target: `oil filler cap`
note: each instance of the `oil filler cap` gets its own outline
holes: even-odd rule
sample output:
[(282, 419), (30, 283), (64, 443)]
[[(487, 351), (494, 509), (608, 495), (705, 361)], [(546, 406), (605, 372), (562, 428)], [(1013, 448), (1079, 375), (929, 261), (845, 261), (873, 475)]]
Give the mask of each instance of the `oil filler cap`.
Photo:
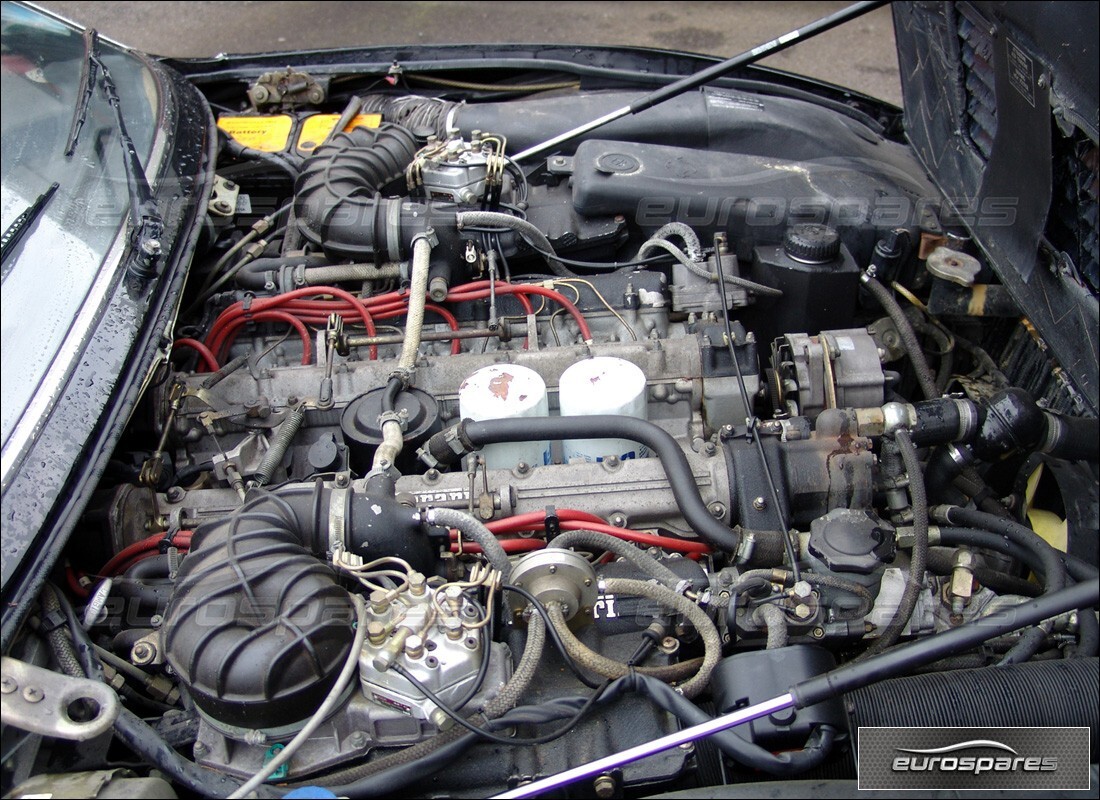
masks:
[(786, 255), (799, 262), (810, 264), (824, 264), (835, 260), (840, 254), (841, 241), (838, 232), (829, 226), (821, 224), (802, 224), (789, 227), (785, 234), (783, 248)]

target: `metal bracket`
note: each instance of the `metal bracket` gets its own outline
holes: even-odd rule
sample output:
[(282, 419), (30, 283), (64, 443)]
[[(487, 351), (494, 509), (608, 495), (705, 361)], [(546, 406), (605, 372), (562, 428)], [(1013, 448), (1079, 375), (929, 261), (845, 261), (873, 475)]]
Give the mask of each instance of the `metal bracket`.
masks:
[[(71, 677), (5, 656), (2, 660), (2, 679), (0, 685), (3, 717), (6, 724), (40, 735), (76, 741), (84, 741), (99, 736), (110, 729), (120, 710), (119, 699), (112, 689), (99, 681)], [(82, 706), (87, 709), (89, 719), (75, 718)]]

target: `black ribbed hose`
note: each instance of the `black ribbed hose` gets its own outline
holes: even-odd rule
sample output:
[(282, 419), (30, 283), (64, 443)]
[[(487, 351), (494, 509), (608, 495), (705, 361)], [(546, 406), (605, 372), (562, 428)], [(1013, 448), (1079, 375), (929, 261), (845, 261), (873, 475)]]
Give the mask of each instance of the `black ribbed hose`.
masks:
[[(852, 732), (864, 727), (1017, 727), (1082, 726), (1096, 731), (1100, 717), (1098, 713), (1098, 674), (1100, 663), (1095, 657), (1015, 665), (998, 669), (967, 669), (889, 679), (848, 693), (845, 697)], [(1096, 748), (1094, 732), (1093, 754)]]

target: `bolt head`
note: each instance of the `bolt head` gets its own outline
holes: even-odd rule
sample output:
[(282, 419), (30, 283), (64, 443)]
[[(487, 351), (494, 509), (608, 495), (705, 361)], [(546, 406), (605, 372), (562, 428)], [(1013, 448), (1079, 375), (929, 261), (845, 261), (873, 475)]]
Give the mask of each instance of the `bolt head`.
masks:
[(41, 688), (33, 686), (24, 687), (22, 694), (24, 700), (29, 703), (38, 703), (46, 696)]
[(795, 616), (799, 619), (804, 620), (810, 618), (813, 613), (811, 608), (807, 605), (803, 603), (799, 603), (794, 610)]
[(14, 692), (18, 689), (18, 683), (11, 676), (3, 676), (0, 680), (0, 693), (6, 694), (10, 694)]
[(764, 497), (760, 496), (754, 498), (752, 502), (752, 506), (755, 510), (760, 511), (764, 511), (767, 507), (767, 502)]

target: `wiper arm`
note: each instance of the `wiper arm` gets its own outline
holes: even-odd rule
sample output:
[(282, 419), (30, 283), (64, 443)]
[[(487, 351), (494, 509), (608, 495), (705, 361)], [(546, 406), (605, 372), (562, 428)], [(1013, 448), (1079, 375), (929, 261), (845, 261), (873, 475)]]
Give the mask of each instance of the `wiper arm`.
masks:
[(78, 89), (77, 103), (75, 107), (64, 155), (67, 159), (73, 155), (82, 128), (85, 122), (89, 105), (94, 89), (97, 66), (97, 61), (94, 57), (98, 49), (97, 33), (93, 28), (84, 32), (84, 55), (80, 81)]
[(164, 225), (142, 164), (132, 140), (127, 131), (117, 90), (109, 71), (99, 55), (97, 34), (94, 29), (86, 31), (84, 36), (85, 62), (65, 156), (71, 156), (86, 118), (94, 88), (97, 72), (107, 102), (114, 110), (119, 138), (123, 151), (123, 163), (127, 179), (127, 186), (130, 202), (130, 219), (133, 230), (132, 243), (137, 251), (137, 258), (129, 268), (137, 276), (147, 278), (156, 275), (155, 265), (161, 253), (161, 237)]
[(93, 50), (90, 59), (98, 68), (101, 74), (101, 83), (107, 102), (114, 109), (119, 137), (123, 150), (123, 161), (127, 177), (127, 185), (130, 201), (130, 219), (133, 227), (132, 242), (138, 252), (138, 260), (131, 265), (131, 270), (140, 277), (148, 278), (156, 274), (155, 264), (161, 253), (161, 237), (164, 224), (142, 164), (132, 140), (127, 132), (118, 94), (108, 69), (99, 57), (98, 52)]
[(19, 214), (9, 227), (5, 230), (0, 238), (0, 264), (4, 264), (0, 278), (0, 283), (7, 278), (10, 272), (10, 268), (7, 264), (8, 258), (25, 233), (34, 223), (59, 187), (58, 183), (54, 182), (46, 191), (39, 195), (29, 207)]

